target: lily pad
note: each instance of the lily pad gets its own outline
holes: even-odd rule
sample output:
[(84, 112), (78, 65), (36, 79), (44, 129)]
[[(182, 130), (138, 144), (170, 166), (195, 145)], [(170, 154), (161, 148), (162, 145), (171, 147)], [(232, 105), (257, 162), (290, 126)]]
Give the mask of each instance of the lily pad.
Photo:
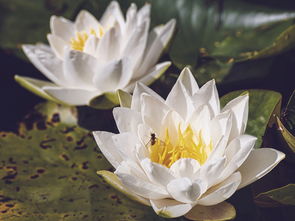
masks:
[(48, 102), (36, 107), (34, 112), (28, 115), (21, 124), (19, 133), (0, 132), (0, 220), (22, 221), (39, 220), (120, 220), (162, 220), (150, 208), (130, 200), (120, 193), (113, 189), (106, 183), (100, 182), (96, 174), (97, 170), (107, 169), (112, 170), (111, 166), (99, 151), (91, 133), (77, 126), (75, 116), (75, 109)]
[(185, 216), (187, 219), (197, 221), (220, 221), (231, 220), (235, 218), (236, 214), (235, 208), (229, 203), (225, 202), (223, 202), (213, 206), (196, 206), (188, 213)]
[(286, 142), (288, 146), (293, 152), (294, 154), (295, 152), (295, 136), (292, 135), (284, 125), (278, 117), (277, 120), (278, 128), (281, 134)]
[[(246, 133), (257, 137), (258, 138), (255, 145), (255, 148), (259, 148), (261, 146), (263, 139), (267, 126), (271, 127), (275, 122), (275, 116), (279, 116), (279, 113), (281, 105), (281, 101), (282, 97), (280, 93), (274, 91), (266, 90), (258, 90), (252, 89), (254, 90), (248, 90), (249, 96), (249, 114), (247, 126)], [(220, 98), (221, 106), (223, 106), (231, 100), (244, 93), (248, 91), (238, 90), (240, 91), (234, 91), (227, 94)]]
[(288, 184), (288, 185), (275, 189), (262, 193), (256, 196), (255, 201), (258, 205), (266, 206), (285, 205), (290, 205), (295, 206), (295, 184)]
[(282, 115), (282, 118), (284, 122), (289, 130), (294, 136), (295, 132), (295, 90), (294, 90), (289, 100), (285, 110)]

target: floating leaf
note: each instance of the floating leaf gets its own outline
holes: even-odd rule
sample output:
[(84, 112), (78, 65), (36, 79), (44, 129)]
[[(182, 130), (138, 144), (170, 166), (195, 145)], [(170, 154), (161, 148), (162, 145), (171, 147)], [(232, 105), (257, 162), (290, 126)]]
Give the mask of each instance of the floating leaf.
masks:
[(236, 214), (235, 208), (229, 203), (228, 203), (224, 201), (224, 202), (211, 206), (195, 206), (190, 212), (185, 215), (186, 218), (190, 220), (201, 221), (218, 221), (231, 220), (235, 218)]
[(286, 124), (291, 133), (295, 134), (295, 90), (294, 90), (289, 100), (285, 110), (282, 117), (283, 120)]
[(288, 205), (290, 205), (295, 206), (295, 184), (288, 184), (288, 185), (275, 189), (262, 193), (256, 196), (255, 202), (259, 205), (266, 206)]
[(280, 132), (287, 144), (290, 149), (295, 153), (295, 138), (288, 130), (283, 124), (279, 118), (277, 118), (277, 122), (278, 126)]
[(22, 221), (39, 220), (120, 220), (161, 220), (151, 208), (132, 201), (120, 193), (111, 188), (108, 184), (100, 182), (96, 174), (96, 170), (113, 169), (97, 148), (97, 146), (90, 132), (78, 127), (75, 123), (75, 109), (48, 102), (37, 106), (34, 113), (27, 116), (21, 124), (19, 134), (0, 132), (0, 220)]
[[(268, 124), (270, 127), (274, 122), (275, 118), (271, 118), (273, 114), (279, 115), (278, 111), (280, 110), (281, 100), (281, 94), (273, 91), (265, 90), (256, 90), (248, 90), (249, 96), (249, 114), (247, 126), (246, 133), (257, 137), (258, 139), (255, 145), (256, 148), (260, 147), (262, 143), (262, 138), (266, 130)], [(223, 106), (231, 100), (240, 95), (245, 91), (240, 90), (238, 91), (231, 92), (221, 97), (221, 105)]]

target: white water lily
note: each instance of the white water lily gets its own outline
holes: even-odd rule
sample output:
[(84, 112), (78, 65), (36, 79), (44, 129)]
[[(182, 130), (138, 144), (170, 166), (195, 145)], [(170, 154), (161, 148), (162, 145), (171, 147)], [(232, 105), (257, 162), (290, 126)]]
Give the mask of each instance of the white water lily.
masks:
[(207, 82), (203, 87), (199, 88), (190, 70), (186, 68), (182, 72), (168, 96), (165, 100), (153, 91), (141, 83), (137, 83), (132, 97), (125, 94), (122, 101), (123, 106), (114, 109), (113, 114), (120, 134), (100, 131), (94, 132), (94, 136), (99, 147), (102, 152), (115, 169), (115, 174), (123, 184), (121, 191), (127, 193), (132, 198), (152, 207), (157, 214), (166, 217), (177, 217), (186, 214), (196, 205), (209, 206), (218, 204), (229, 198), (237, 190), (257, 180), (269, 172), (284, 158), (284, 154), (274, 149), (269, 148), (253, 149), (256, 138), (250, 135), (245, 134), (248, 116), (248, 94), (242, 95), (230, 101), (226, 106), (221, 109), (218, 95), (214, 80)]
[(23, 50), (32, 63), (52, 82), (42, 81), (35, 79), (24, 77), (16, 76), (16, 80), (22, 85), (33, 92), (45, 98), (61, 102), (70, 105), (88, 105), (94, 97), (106, 95), (104, 96), (116, 104), (115, 90), (122, 89), (131, 93), (134, 88), (135, 82), (139, 81), (145, 84), (150, 84), (160, 76), (169, 66), (171, 62), (164, 62), (156, 64), (161, 54), (171, 38), (175, 27), (175, 20), (173, 19), (164, 25), (157, 26), (149, 33), (150, 19), (150, 5), (146, 4), (142, 8), (138, 10), (135, 4), (131, 4), (126, 14), (126, 19), (124, 18), (119, 5), (117, 1), (112, 1), (107, 8), (102, 17), (99, 21), (87, 11), (82, 10), (77, 17), (74, 23), (62, 17), (51, 16), (50, 23), (51, 33), (47, 35), (50, 47), (44, 44), (28, 45), (23, 45)]

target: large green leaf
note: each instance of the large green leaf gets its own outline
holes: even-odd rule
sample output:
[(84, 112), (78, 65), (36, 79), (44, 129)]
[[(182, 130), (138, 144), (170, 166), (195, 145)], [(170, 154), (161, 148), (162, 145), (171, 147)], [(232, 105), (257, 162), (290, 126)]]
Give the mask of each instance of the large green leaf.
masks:
[[(257, 148), (261, 146), (263, 140), (263, 136), (267, 128), (267, 125), (272, 126), (275, 121), (273, 115), (279, 116), (279, 112), (281, 104), (281, 94), (273, 91), (265, 90), (256, 90), (248, 90), (249, 96), (249, 115), (247, 124), (246, 133), (256, 136), (258, 139), (256, 142), (255, 147)], [(220, 98), (221, 106), (225, 106), (229, 101), (246, 92), (247, 91), (235, 91), (227, 94)]]
[(295, 206), (295, 184), (288, 184), (288, 185), (275, 189), (262, 193), (261, 193), (257, 196), (256, 197), (255, 202), (256, 200), (257, 204), (264, 206), (272, 206), (287, 205), (291, 205)]
[(80, 128), (75, 123), (75, 109), (61, 106), (49, 102), (37, 106), (34, 113), (27, 116), (21, 126), (18, 134), (4, 132), (0, 132), (0, 220), (7, 220), (90, 220), (161, 220), (150, 208), (130, 200), (123, 195), (109, 187), (106, 183), (100, 182), (96, 174), (96, 170), (107, 169), (112, 169), (111, 165), (106, 161), (102, 154), (98, 150), (90, 132)]
[(287, 127), (290, 131), (291, 133), (295, 134), (295, 89), (289, 99), (288, 103), (285, 110), (282, 115), (282, 118)]
[(294, 154), (295, 152), (295, 136), (289, 132), (289, 131), (284, 125), (279, 118), (277, 118), (278, 130), (284, 139), (288, 146), (293, 152)]
[(176, 63), (184, 65), (189, 64), (195, 66), (198, 57), (209, 57), (221, 58), (228, 61), (229, 59), (240, 60), (262, 57), (277, 53), (290, 47), (295, 43), (294, 37), (295, 30), (295, 26), (292, 26), (295, 16), (295, 12), (286, 12), (247, 3), (248, 2), (235, 0), (219, 1), (185, 0), (180, 0), (173, 4), (168, 0), (156, 1), (158, 0), (150, 0), (153, 8), (152, 10), (155, 23), (161, 23), (170, 18), (176, 17), (178, 22), (178, 33), (172, 46), (171, 53), (172, 58)]

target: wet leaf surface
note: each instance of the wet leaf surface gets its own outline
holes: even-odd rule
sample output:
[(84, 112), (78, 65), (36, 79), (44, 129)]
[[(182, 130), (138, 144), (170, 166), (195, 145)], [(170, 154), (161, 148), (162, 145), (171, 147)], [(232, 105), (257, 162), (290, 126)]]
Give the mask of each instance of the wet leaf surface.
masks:
[(73, 109), (65, 107), (48, 102), (37, 106), (34, 113), (28, 115), (20, 127), (19, 134), (0, 132), (0, 220), (7, 220), (92, 220), (154, 220), (158, 218), (151, 208), (132, 201), (105, 183), (100, 181), (96, 174), (97, 170), (105, 169), (112, 170), (111, 166), (99, 151), (91, 133), (77, 126), (74, 120)]
[(288, 185), (275, 189), (262, 193), (261, 192), (258, 196), (257, 195), (255, 200), (258, 205), (267, 206), (275, 206), (290, 205), (295, 206), (295, 184), (288, 184)]

